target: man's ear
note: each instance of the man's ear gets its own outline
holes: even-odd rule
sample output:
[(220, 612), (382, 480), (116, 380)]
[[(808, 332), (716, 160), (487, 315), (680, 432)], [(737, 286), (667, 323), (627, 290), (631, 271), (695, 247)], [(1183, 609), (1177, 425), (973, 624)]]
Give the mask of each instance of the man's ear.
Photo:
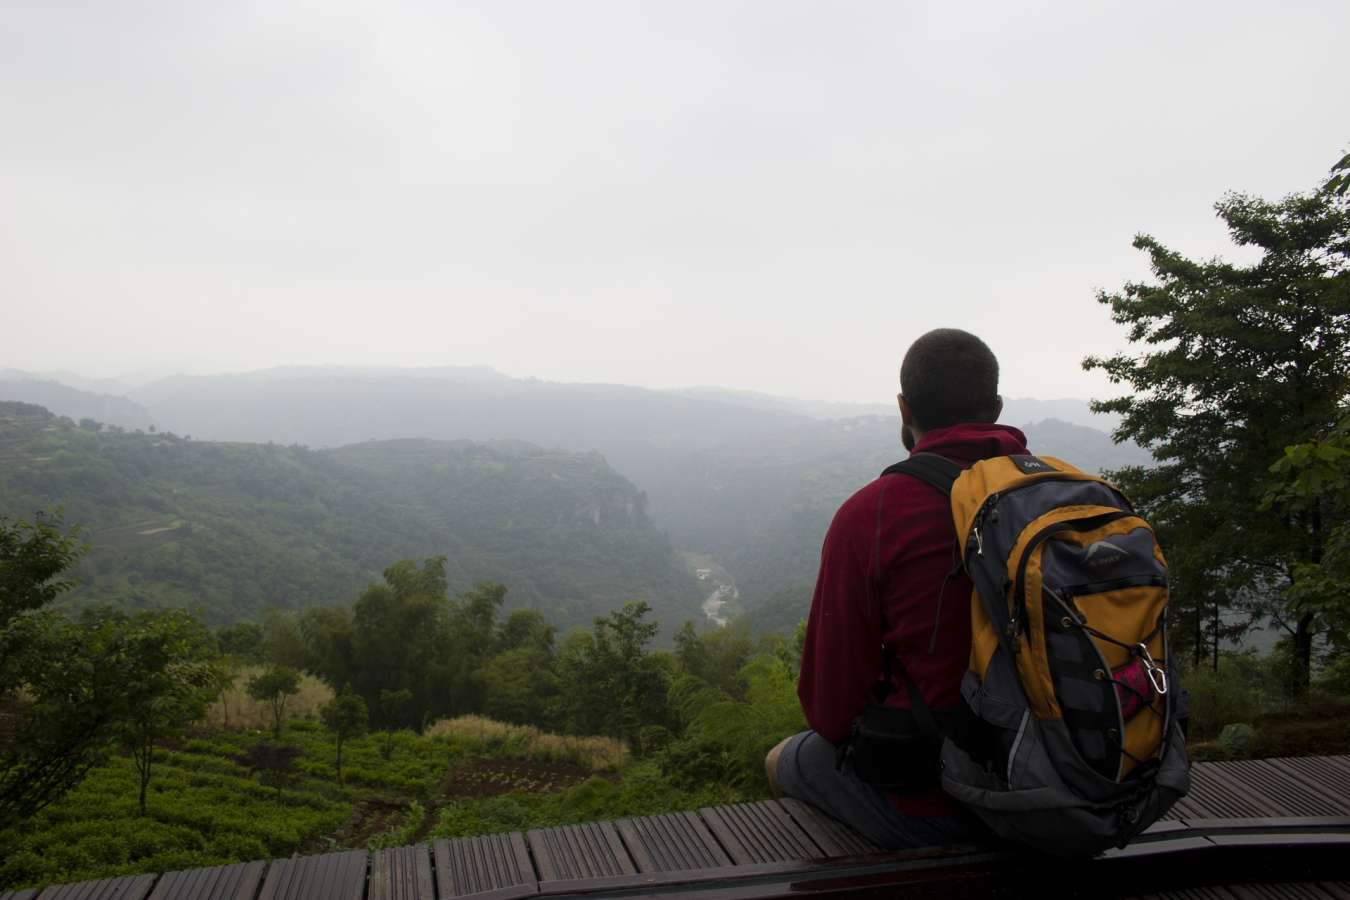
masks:
[(901, 413), (902, 423), (909, 426), (913, 426), (913, 415), (908, 403), (903, 394), (897, 394), (897, 399), (899, 407)]
[(1000, 396), (996, 396), (996, 400), (994, 408), (994, 414), (991, 422), (998, 422), (1003, 410), (1003, 398)]

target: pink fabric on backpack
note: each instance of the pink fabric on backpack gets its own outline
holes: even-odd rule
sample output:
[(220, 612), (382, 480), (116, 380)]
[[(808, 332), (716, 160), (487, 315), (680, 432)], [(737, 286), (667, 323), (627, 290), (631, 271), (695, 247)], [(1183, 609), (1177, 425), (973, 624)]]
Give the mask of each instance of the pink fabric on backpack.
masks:
[(1141, 711), (1153, 698), (1154, 690), (1147, 673), (1147, 668), (1142, 659), (1136, 658), (1126, 665), (1113, 671), (1112, 675), (1120, 704), (1123, 719), (1128, 721)]

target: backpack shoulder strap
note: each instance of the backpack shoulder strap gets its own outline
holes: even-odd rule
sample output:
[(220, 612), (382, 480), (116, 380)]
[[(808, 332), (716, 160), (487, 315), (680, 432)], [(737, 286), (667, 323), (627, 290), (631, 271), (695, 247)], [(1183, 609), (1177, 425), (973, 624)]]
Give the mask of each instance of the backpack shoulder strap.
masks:
[(918, 453), (885, 469), (881, 474), (885, 476), (895, 474), (908, 474), (930, 485), (945, 495), (950, 496), (954, 483), (963, 471), (958, 464), (940, 455), (931, 453)]

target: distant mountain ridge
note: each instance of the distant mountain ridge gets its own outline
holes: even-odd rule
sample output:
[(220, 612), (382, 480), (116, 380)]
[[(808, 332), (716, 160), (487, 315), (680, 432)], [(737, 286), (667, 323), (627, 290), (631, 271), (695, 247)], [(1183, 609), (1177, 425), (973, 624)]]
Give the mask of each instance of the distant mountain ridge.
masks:
[(198, 609), (213, 624), (260, 616), (267, 607), (347, 603), (386, 566), (399, 559), (445, 555), (451, 587), (462, 590), (483, 579), (507, 583), (509, 605), (537, 608), (558, 626), (583, 625), (632, 599), (647, 599), (670, 634), (677, 622), (697, 616), (701, 591), (679, 556), (650, 522), (642, 494), (597, 455), (548, 451), (520, 442), (388, 441), (322, 451), (262, 444), (192, 441), (166, 434), (116, 433), (73, 424), (32, 405), (0, 402), (0, 514), (28, 519), (37, 511), (62, 505), (68, 522), (81, 523), (91, 551), (76, 571), (75, 602), (109, 602), (134, 606), (183, 605)]
[[(136, 388), (129, 393), (164, 429), (202, 439), (340, 447), (372, 440), (417, 439), (491, 441), (509, 439), (575, 453), (595, 452), (645, 494), (651, 519), (679, 548), (713, 556), (736, 580), (747, 608), (814, 574), (823, 530), (840, 502), (900, 455), (898, 412), (893, 403), (830, 404), (710, 387), (663, 391), (621, 385), (557, 383), (510, 377), (486, 367), (386, 368), (278, 367), (238, 375), (174, 376)], [(1096, 470), (1148, 461), (1140, 447), (1114, 444), (1104, 429), (1112, 423), (1091, 413), (1086, 401), (1006, 399), (1002, 422), (1025, 426), (1032, 448)]]
[(0, 370), (0, 401), (8, 401), (32, 403), (54, 410), (72, 419), (90, 418), (103, 423), (129, 429), (149, 429), (154, 423), (151, 414), (144, 406), (124, 396), (94, 392), (74, 387), (51, 378), (37, 376), (18, 370)]

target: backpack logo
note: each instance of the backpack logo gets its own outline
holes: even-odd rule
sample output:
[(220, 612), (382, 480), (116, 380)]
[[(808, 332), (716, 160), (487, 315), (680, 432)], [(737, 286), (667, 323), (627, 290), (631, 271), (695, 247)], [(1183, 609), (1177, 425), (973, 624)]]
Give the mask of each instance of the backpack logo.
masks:
[[(1099, 540), (1088, 546), (1084, 558), (1084, 563), (1091, 566), (1096, 567), (1107, 565), (1119, 560), (1123, 556), (1129, 556), (1128, 551), (1105, 540)], [(1108, 554), (1100, 557), (1099, 553)]]
[(1036, 457), (1031, 455), (1012, 455), (1008, 456), (1023, 474), (1034, 474), (1042, 472), (1054, 471), (1053, 467)]

